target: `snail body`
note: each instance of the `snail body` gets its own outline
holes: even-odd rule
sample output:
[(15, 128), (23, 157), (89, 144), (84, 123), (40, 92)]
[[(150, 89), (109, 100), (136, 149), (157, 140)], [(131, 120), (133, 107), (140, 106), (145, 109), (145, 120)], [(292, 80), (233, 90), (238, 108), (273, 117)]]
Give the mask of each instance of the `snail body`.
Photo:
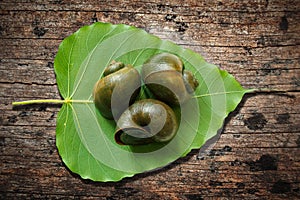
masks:
[(118, 144), (129, 145), (138, 145), (147, 144), (155, 142), (168, 142), (173, 138), (176, 133), (178, 128), (178, 124), (176, 116), (173, 110), (166, 104), (160, 101), (152, 99), (142, 99), (144, 100), (137, 101), (126, 110), (124, 112), (120, 117), (117, 123), (117, 126), (115, 134), (115, 139)]
[(198, 82), (191, 72), (185, 70), (182, 61), (177, 56), (169, 53), (161, 53), (156, 55), (155, 55), (143, 64), (142, 71), (142, 78), (147, 87), (154, 95), (158, 99), (165, 102), (169, 105), (179, 105), (187, 101), (198, 86)]
[(126, 108), (133, 103), (139, 94), (140, 90), (141, 78), (137, 70), (131, 65), (126, 65), (120, 62), (113, 62), (109, 66), (105, 68), (102, 78), (95, 84), (93, 92), (94, 101), (96, 108), (100, 111), (101, 115), (108, 119), (118, 118)]

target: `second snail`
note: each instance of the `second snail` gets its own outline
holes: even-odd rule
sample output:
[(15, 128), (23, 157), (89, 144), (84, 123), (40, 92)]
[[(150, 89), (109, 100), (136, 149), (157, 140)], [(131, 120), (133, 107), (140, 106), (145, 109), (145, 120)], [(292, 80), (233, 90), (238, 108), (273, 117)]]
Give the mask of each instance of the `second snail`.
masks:
[[(198, 84), (197, 80), (190, 71), (184, 70), (183, 63), (178, 56), (168, 53), (161, 53), (153, 56), (144, 63), (140, 75), (136, 69), (130, 65), (125, 65), (119, 62), (112, 62), (104, 71), (104, 75), (95, 85), (93, 93), (94, 101), (96, 107), (103, 116), (108, 119), (114, 119), (117, 124), (115, 133), (115, 139), (118, 144), (125, 145), (140, 145), (152, 143), (168, 142), (174, 137), (179, 126), (176, 116), (172, 108), (181, 105), (190, 99)], [(154, 99), (139, 99), (139, 95), (142, 81), (145, 83), (145, 87), (150, 91)]]

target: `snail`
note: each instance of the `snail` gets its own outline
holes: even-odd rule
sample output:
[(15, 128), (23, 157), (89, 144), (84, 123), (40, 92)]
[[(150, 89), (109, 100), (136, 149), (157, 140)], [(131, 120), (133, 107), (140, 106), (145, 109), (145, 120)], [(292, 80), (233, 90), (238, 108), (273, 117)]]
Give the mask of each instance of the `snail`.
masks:
[(178, 128), (178, 124), (176, 116), (173, 110), (166, 104), (158, 100), (152, 99), (144, 99), (136, 102), (126, 109), (117, 122), (117, 125), (115, 133), (115, 140), (118, 144), (129, 145), (140, 145), (147, 144), (155, 142), (168, 142), (173, 138), (176, 133)]
[(178, 105), (187, 101), (195, 90), (199, 84), (197, 80), (190, 71), (185, 70), (182, 62), (178, 56), (168, 53), (161, 53), (155, 55), (149, 59), (143, 64), (142, 71), (142, 78), (147, 87), (156, 98), (166, 103), (171, 106)]
[[(162, 143), (170, 141), (176, 134), (178, 127), (178, 122), (175, 114), (170, 106), (179, 105), (187, 101), (198, 86), (198, 82), (191, 72), (184, 69), (182, 61), (175, 55), (168, 53), (160, 53), (152, 57), (143, 64), (142, 69), (142, 78), (137, 70), (132, 65), (125, 65), (119, 62), (113, 62), (104, 70), (103, 77), (95, 85), (93, 93), (95, 106), (103, 116), (109, 119), (116, 119), (117, 123), (115, 134), (115, 140), (118, 144), (127, 145), (141, 145), (153, 143)], [(147, 87), (156, 99), (145, 99), (134, 102), (139, 94), (141, 86), (141, 78)]]
[(120, 62), (113, 61), (110, 65), (105, 68), (103, 74), (103, 78), (97, 81), (94, 87), (93, 93), (94, 101), (96, 108), (100, 111), (101, 115), (108, 119), (118, 118), (122, 113), (130, 105), (135, 101), (139, 94), (140, 90), (141, 82), (141, 78), (138, 71), (131, 65), (126, 65)]

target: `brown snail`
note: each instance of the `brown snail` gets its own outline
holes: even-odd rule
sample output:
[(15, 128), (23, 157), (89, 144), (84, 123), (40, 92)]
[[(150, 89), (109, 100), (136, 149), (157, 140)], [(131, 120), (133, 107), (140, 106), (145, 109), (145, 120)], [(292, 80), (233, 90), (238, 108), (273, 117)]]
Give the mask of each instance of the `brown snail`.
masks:
[(113, 61), (109, 66), (105, 68), (102, 78), (95, 84), (93, 92), (94, 102), (96, 107), (104, 117), (109, 119), (118, 118), (126, 108), (134, 102), (139, 94), (140, 90), (141, 82), (141, 78), (137, 70), (131, 65), (126, 65), (120, 62)]
[(138, 145), (147, 144), (155, 142), (168, 142), (173, 138), (177, 131), (178, 127), (178, 123), (175, 114), (171, 108), (166, 104), (160, 101), (152, 99), (142, 99), (144, 100), (137, 101), (126, 110), (124, 112), (120, 117), (117, 123), (117, 126), (115, 134), (115, 139), (118, 144), (133, 145)]
[(187, 101), (198, 86), (198, 82), (191, 72), (185, 70), (182, 61), (177, 56), (169, 53), (161, 53), (155, 55), (148, 60), (143, 64), (142, 71), (142, 78), (147, 87), (156, 98), (170, 105), (179, 105)]

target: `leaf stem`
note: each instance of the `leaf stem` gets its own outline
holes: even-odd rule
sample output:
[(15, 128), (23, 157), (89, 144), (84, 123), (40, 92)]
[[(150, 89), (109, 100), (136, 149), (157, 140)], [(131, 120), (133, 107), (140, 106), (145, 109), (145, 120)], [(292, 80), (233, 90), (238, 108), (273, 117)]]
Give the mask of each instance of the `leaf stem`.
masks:
[[(15, 106), (21, 105), (38, 104), (46, 103), (53, 104), (57, 104), (74, 103), (89, 104), (94, 102), (91, 100), (78, 100), (66, 99), (62, 100), (56, 99), (41, 99), (39, 100), (30, 100), (26, 101), (12, 102), (12, 105)], [(193, 98), (200, 98), (210, 96), (227, 94), (240, 93), (244, 93), (242, 94), (249, 93), (287, 93), (288, 91), (277, 90), (275, 89), (262, 88), (260, 89), (250, 89), (238, 91), (219, 92), (215, 93), (205, 94), (193, 96)]]
[(26, 101), (12, 102), (12, 105), (15, 106), (21, 105), (38, 104), (48, 103), (51, 104), (56, 104), (73, 103), (93, 103), (93, 101), (87, 100), (75, 100), (67, 99), (63, 100), (55, 99), (42, 99), (40, 100), (30, 100)]

